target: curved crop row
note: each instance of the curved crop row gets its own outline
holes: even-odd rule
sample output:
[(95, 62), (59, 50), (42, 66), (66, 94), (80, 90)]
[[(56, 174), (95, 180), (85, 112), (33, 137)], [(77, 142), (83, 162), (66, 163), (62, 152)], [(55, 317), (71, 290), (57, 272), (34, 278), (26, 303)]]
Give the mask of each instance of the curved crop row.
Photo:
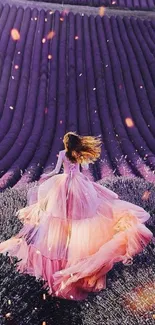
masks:
[[(136, 9), (143, 10), (150, 10), (155, 9), (155, 0), (47, 0), (44, 2), (55, 3), (64, 4), (88, 6), (88, 5), (91, 6), (97, 7), (101, 6), (117, 8), (124, 8), (133, 9), (138, 10)], [(38, 0), (33, 0), (36, 1), (38, 2)], [(43, 1), (41, 0), (40, 0), (41, 2)]]
[(37, 180), (42, 172), (51, 169), (56, 162), (58, 152), (63, 148), (62, 139), (65, 132), (70, 131), (76, 131), (81, 134), (102, 135), (103, 142), (101, 159), (90, 169), (96, 179), (113, 175), (139, 176), (151, 181), (155, 180), (154, 172), (155, 168), (155, 111), (154, 107), (155, 97), (155, 54), (154, 21), (130, 18), (90, 16), (70, 13), (66, 15), (55, 12), (33, 9), (19, 7), (6, 5), (0, 7), (0, 166), (0, 184), (1, 190), (9, 186), (18, 186), (23, 183)]

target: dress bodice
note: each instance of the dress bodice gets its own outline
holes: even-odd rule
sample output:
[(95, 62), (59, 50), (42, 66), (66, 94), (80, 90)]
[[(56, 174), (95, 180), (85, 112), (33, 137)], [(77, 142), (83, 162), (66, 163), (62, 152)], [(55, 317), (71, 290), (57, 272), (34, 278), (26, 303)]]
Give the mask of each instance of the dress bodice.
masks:
[(79, 163), (73, 163), (70, 161), (69, 160), (64, 153), (63, 163), (64, 171), (64, 173), (70, 174), (68, 173), (79, 173), (80, 171), (80, 167)]
[[(71, 175), (76, 173), (80, 173), (80, 164), (78, 163), (73, 163), (68, 159), (66, 155), (66, 151), (64, 150), (63, 150), (59, 152), (58, 159), (55, 169), (53, 170), (54, 174), (58, 174), (63, 163), (64, 171), (64, 173), (68, 174), (72, 174)], [(87, 169), (89, 168), (89, 164), (83, 163), (82, 165), (81, 163), (82, 169)]]

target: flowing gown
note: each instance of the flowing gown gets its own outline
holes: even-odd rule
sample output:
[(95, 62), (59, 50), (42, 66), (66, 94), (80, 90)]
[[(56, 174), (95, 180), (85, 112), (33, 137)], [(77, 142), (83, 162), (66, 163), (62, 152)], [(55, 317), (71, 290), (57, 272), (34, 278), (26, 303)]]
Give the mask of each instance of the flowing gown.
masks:
[[(91, 181), (81, 172), (78, 163), (74, 164), (69, 161), (65, 154), (65, 150), (59, 152), (58, 160), (55, 170), (55, 175), (46, 180), (40, 185), (29, 190), (28, 195), (28, 205), (24, 208), (18, 211), (18, 217), (23, 223), (23, 227), (17, 235), (0, 244), (0, 253), (4, 254), (8, 252), (9, 256), (16, 256), (20, 260), (18, 263), (18, 270), (23, 273), (27, 273), (36, 277), (46, 279), (49, 289), (49, 293), (62, 298), (80, 300), (86, 298), (89, 292), (96, 292), (101, 290), (106, 287), (106, 273), (113, 268), (114, 263), (122, 261), (125, 264), (132, 262), (133, 256), (141, 252), (151, 239), (153, 234), (143, 223), (149, 219), (150, 215), (143, 208), (128, 202), (119, 199), (117, 194), (95, 182)], [(62, 174), (58, 174), (63, 162), (64, 171)]]

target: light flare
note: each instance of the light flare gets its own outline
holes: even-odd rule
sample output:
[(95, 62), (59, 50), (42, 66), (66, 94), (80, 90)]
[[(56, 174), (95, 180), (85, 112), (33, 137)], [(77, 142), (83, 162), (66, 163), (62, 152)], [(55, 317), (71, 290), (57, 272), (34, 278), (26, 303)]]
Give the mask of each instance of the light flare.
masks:
[(14, 28), (11, 30), (11, 36), (14, 41), (16, 41), (20, 39), (20, 34), (18, 30)]
[(11, 313), (8, 313), (4, 316), (7, 318), (11, 317)]
[(103, 6), (99, 8), (99, 14), (102, 18), (104, 16), (105, 12), (105, 6), (104, 8)]
[(146, 200), (147, 201), (149, 199), (151, 192), (147, 190), (147, 191), (144, 192), (142, 198), (142, 200)]
[(128, 117), (128, 118), (125, 119), (125, 122), (128, 127), (134, 127), (134, 123), (132, 119)]
[(47, 37), (48, 40), (51, 39), (49, 40), (53, 39), (54, 35), (55, 37), (55, 32), (54, 31), (50, 31), (47, 35), (46, 39)]
[(131, 291), (129, 295), (125, 298), (125, 305), (128, 306), (129, 309), (134, 312), (141, 312), (142, 309), (143, 311), (143, 313), (150, 311), (154, 308), (153, 307), (155, 299), (155, 284), (153, 283), (148, 283), (143, 287), (137, 287)]

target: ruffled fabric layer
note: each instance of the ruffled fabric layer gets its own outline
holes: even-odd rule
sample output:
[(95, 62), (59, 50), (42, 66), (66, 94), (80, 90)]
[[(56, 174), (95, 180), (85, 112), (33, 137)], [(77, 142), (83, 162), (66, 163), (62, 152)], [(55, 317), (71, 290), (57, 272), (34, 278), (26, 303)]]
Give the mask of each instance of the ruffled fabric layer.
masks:
[(127, 265), (132, 263), (133, 256), (141, 252), (146, 245), (148, 244), (152, 237), (152, 233), (142, 224), (138, 224), (123, 231), (116, 233), (110, 240), (100, 247), (100, 249), (94, 254), (63, 270), (56, 272), (53, 277), (54, 279), (54, 290), (58, 296), (63, 297), (70, 299), (77, 288), (81, 288), (87, 292), (96, 292), (101, 290), (106, 287), (106, 276), (107, 272), (111, 270), (114, 264), (120, 261)]
[(77, 173), (71, 176), (66, 173), (54, 176), (36, 188), (32, 189), (28, 194), (28, 201), (29, 205), (25, 208), (19, 211), (18, 216), (24, 225), (20, 232), (14, 237), (0, 244), (0, 252), (3, 253), (9, 252), (9, 256), (16, 256), (19, 260), (18, 267), (19, 271), (43, 278), (47, 283), (50, 289), (50, 293), (64, 298), (80, 300), (85, 298), (90, 291), (98, 291), (106, 287), (106, 275), (116, 262), (128, 263), (132, 261), (132, 257), (142, 251), (152, 238), (152, 234), (143, 223), (151, 217), (144, 209), (140, 207), (125, 201), (119, 200), (117, 194), (102, 186), (94, 182), (89, 181), (82, 173)]

